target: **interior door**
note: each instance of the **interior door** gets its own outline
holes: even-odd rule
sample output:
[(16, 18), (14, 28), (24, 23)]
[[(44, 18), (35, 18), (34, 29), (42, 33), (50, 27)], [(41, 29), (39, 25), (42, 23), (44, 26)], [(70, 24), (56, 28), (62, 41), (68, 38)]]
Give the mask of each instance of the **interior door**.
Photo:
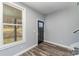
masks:
[(42, 21), (38, 21), (38, 43), (39, 45), (42, 41), (43, 43), (44, 37), (44, 22)]

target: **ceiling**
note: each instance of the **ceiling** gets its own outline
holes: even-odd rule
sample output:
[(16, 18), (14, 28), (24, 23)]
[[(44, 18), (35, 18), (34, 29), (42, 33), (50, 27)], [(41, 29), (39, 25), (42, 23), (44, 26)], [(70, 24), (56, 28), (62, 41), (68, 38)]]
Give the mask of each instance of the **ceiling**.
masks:
[(72, 7), (74, 4), (73, 2), (23, 2), (23, 4), (24, 4), (39, 12), (45, 15), (51, 13), (55, 12), (56, 11), (68, 8)]

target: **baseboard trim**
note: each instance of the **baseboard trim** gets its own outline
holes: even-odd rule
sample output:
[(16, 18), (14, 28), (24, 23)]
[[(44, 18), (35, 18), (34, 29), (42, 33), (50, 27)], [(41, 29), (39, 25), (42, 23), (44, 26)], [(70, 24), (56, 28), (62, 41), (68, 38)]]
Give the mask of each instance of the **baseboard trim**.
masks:
[(43, 41), (46, 42), (59, 46), (67, 49), (73, 51), (74, 49), (74, 48), (64, 45), (58, 43), (52, 42), (45, 40)]
[(37, 44), (36, 44), (32, 46), (28, 48), (27, 48), (24, 50), (12, 56), (18, 56), (31, 49), (37, 46)]

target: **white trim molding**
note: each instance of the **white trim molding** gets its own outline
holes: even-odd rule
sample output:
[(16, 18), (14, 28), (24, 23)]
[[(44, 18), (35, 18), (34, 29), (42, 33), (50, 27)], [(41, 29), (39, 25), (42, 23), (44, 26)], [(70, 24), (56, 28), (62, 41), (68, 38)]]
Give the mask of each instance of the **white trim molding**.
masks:
[(12, 56), (18, 56), (22, 54), (27, 51), (28, 51), (33, 48), (37, 46), (37, 44), (36, 44), (28, 48), (25, 48), (27, 49), (20, 51), (22, 52), (17, 53), (14, 55)]
[(46, 42), (59, 46), (67, 49), (73, 51), (75, 49), (72, 47), (61, 44), (49, 41), (45, 40), (43, 41)]

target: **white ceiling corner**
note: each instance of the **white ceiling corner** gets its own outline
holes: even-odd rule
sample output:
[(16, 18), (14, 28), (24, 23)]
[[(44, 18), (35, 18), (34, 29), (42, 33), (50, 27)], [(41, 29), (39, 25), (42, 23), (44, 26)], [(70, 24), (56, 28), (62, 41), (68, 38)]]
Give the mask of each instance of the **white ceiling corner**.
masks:
[(22, 2), (26, 5), (27, 5), (33, 9), (34, 9), (43, 14), (48, 14), (57, 10), (64, 9), (65, 8), (69, 8), (73, 6), (75, 4), (72, 2)]

